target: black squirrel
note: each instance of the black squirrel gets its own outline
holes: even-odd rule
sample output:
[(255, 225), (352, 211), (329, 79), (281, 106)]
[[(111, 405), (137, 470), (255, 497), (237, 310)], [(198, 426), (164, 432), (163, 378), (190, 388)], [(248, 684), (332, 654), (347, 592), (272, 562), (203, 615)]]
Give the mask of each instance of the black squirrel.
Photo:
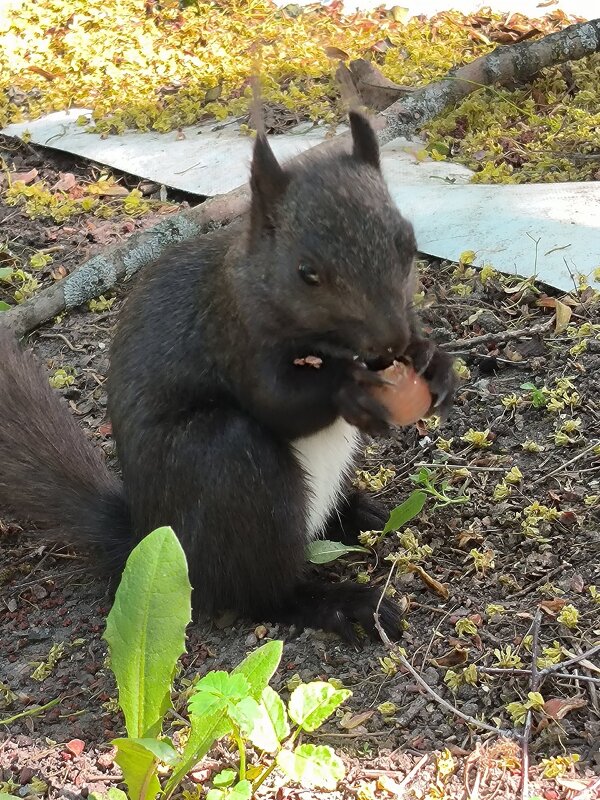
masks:
[[(388, 429), (387, 410), (372, 397), (371, 388), (382, 380), (376, 371), (398, 357), (408, 358), (425, 377), (440, 411), (448, 408), (456, 384), (451, 359), (420, 334), (412, 303), (415, 240), (412, 228), (395, 207), (382, 177), (377, 139), (368, 119), (356, 112), (350, 114), (353, 151), (309, 156), (281, 167), (262, 132), (256, 137), (251, 168), (250, 214), (237, 223), (177, 246), (142, 271), (126, 302), (111, 348), (107, 403), (124, 482), (114, 477), (49, 383), (40, 365), (6, 333), (0, 336), (0, 503), (63, 540), (96, 545), (118, 570), (136, 542), (158, 526), (172, 525), (186, 553), (196, 608), (211, 614), (228, 608), (253, 617), (331, 630), (354, 642), (356, 621), (372, 634), (381, 590), (348, 582), (334, 583), (307, 576), (306, 543), (323, 532), (350, 542), (362, 530), (380, 529), (388, 516), (371, 498), (346, 488), (363, 431), (374, 435)], [(387, 596), (379, 606), (380, 623), (390, 637), (398, 637), (401, 614)], [(308, 355), (319, 359), (319, 368), (297, 363)]]

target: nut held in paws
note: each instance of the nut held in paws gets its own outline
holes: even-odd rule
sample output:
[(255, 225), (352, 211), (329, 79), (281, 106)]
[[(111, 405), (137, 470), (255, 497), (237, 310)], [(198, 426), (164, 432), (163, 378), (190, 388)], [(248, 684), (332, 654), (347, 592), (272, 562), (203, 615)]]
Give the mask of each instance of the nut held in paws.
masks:
[(413, 424), (426, 416), (432, 405), (432, 397), (425, 379), (418, 375), (410, 365), (395, 361), (391, 366), (379, 373), (392, 384), (374, 387), (373, 392), (377, 398), (389, 411), (392, 423), (398, 426), (405, 426)]

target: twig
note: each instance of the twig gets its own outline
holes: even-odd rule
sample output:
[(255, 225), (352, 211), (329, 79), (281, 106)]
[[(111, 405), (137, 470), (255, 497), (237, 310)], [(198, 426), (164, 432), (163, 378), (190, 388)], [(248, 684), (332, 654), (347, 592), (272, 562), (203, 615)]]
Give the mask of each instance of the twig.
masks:
[(58, 333), (54, 333), (48, 332), (40, 334), (40, 338), (49, 339), (61, 339), (67, 346), (71, 351), (76, 352), (86, 352), (85, 348), (81, 347), (77, 347), (72, 344), (65, 335)]
[(564, 571), (564, 566), (561, 565), (546, 573), (523, 589), (522, 589), (517, 592), (510, 595), (511, 599), (519, 598), (528, 595), (542, 584), (550, 580), (554, 575)]
[(565, 661), (555, 664), (545, 668), (539, 672), (540, 677), (562, 670), (566, 667), (576, 664), (588, 659), (600, 651), (600, 644), (598, 644), (586, 651)]
[(567, 467), (584, 457), (598, 447), (598, 441), (595, 441), (578, 454), (551, 471), (531, 482), (531, 485), (536, 485), (561, 472)]
[[(524, 669), (493, 667), (482, 667), (478, 666), (477, 670), (483, 674), (498, 675), (502, 675), (506, 677), (530, 677), (532, 671)], [(552, 673), (554, 677), (562, 679), (583, 681), (592, 684), (600, 685), (600, 678), (578, 674), (575, 675), (570, 673), (557, 671)], [(540, 683), (546, 676), (540, 670)], [(563, 666), (561, 664), (556, 666)]]
[(521, 329), (507, 330), (497, 333), (488, 333), (468, 338), (460, 339), (445, 343), (440, 344), (440, 347), (448, 351), (452, 354), (454, 350), (467, 347), (468, 348), (473, 346), (490, 342), (502, 342), (529, 337), (538, 334), (547, 332), (552, 327), (553, 321), (551, 320), (542, 324)]
[[(521, 794), (522, 800), (528, 800), (529, 788), (529, 744), (533, 715), (530, 707), (527, 712), (524, 728), (521, 740), (522, 755), (521, 776)], [(541, 608), (537, 608), (532, 625), (532, 659), (530, 676), (530, 688), (533, 693), (538, 690), (540, 679), (537, 664), (537, 660), (539, 653), (539, 636), (543, 612)]]
[(507, 468), (501, 467), (471, 466), (467, 463), (463, 464), (453, 464), (445, 462), (435, 462), (431, 463), (423, 462), (416, 462), (413, 467), (419, 468), (423, 468), (423, 467), (431, 469), (439, 468), (460, 470), (465, 469), (475, 472), (500, 472), (505, 473)]
[(391, 574), (391, 569), (387, 584), (381, 595), (374, 614), (374, 624), (386, 648), (394, 653), (394, 658), (405, 668), (422, 688), (443, 708), (464, 721), (469, 725), (506, 738), (518, 738), (516, 731), (498, 728), (465, 714), (443, 698), (426, 682), (389, 638), (381, 625), (379, 611)]

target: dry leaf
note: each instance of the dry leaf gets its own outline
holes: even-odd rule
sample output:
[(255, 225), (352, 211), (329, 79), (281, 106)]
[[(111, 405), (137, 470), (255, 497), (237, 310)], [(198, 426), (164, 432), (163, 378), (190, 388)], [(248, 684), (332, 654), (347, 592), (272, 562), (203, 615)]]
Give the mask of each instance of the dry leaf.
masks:
[(333, 46), (327, 46), (324, 50), (325, 54), (330, 58), (345, 61), (350, 58), (349, 54), (337, 47)]
[(570, 711), (587, 706), (587, 701), (582, 697), (574, 697), (565, 699), (561, 698), (549, 698), (544, 704), (543, 709), (546, 715), (552, 719), (557, 720), (563, 719)]
[(585, 586), (584, 580), (581, 574), (577, 573), (572, 576), (570, 583), (572, 590), (578, 593), (583, 593)]
[(57, 73), (52, 73), (44, 69), (37, 66), (30, 66), (26, 68), (28, 71), (39, 75), (50, 81), (54, 81), (57, 77), (61, 76)]
[(52, 191), (68, 191), (75, 187), (77, 183), (77, 179), (73, 173), (59, 173), (59, 180), (51, 187)]
[(431, 661), (435, 666), (442, 667), (452, 667), (466, 663), (468, 657), (469, 649), (458, 645), (441, 657), (437, 659), (431, 659)]
[(51, 270), (51, 275), (54, 281), (58, 281), (63, 279), (68, 274), (66, 268), (62, 264)]
[(458, 544), (459, 548), (465, 549), (473, 544), (481, 543), (485, 539), (479, 532), (465, 530), (460, 532), (457, 536)]
[(550, 297), (542, 297), (537, 301), (537, 305), (541, 307), (554, 308), (556, 316), (555, 325), (555, 332), (559, 334), (564, 332), (568, 326), (572, 315), (572, 309), (562, 301), (555, 298)]
[(553, 598), (553, 599), (544, 601), (540, 604), (540, 608), (544, 611), (549, 615), (553, 617), (557, 616), (557, 615), (567, 603), (566, 604), (566, 600), (558, 598)]
[(421, 566), (413, 564), (408, 564), (407, 567), (409, 571), (416, 573), (430, 590), (437, 594), (445, 600), (449, 599), (449, 591), (446, 586), (441, 583), (429, 575)]
[(27, 185), (33, 181), (37, 177), (38, 173), (37, 169), (34, 168), (29, 171), (22, 173), (14, 172), (16, 173), (10, 173), (10, 179), (11, 183), (17, 182), (21, 182)]
[[(593, 673), (600, 674), (600, 668), (593, 663), (586, 659), (582, 659), (582, 660), (578, 662), (580, 666)], [(575, 658), (579, 655), (570, 651), (565, 647), (563, 647), (563, 652), (570, 658)]]
[(340, 723), (341, 727), (347, 730), (351, 730), (361, 725), (373, 716), (375, 712), (373, 708), (370, 710), (355, 714), (345, 714)]

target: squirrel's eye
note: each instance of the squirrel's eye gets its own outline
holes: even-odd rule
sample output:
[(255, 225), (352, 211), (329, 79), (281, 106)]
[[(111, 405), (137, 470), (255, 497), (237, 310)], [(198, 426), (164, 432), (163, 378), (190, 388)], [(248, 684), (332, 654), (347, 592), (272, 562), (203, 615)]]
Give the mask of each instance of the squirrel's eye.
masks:
[(299, 273), (304, 282), (310, 285), (317, 285), (320, 283), (320, 279), (318, 273), (313, 269), (305, 264), (301, 263), (298, 268)]

